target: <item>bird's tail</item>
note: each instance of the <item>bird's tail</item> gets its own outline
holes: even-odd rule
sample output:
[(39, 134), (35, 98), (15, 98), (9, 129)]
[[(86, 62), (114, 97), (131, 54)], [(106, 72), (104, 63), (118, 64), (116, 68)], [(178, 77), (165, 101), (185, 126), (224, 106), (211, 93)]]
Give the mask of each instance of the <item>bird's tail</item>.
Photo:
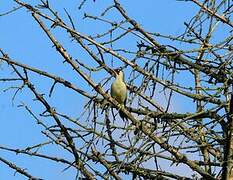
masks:
[(123, 121), (126, 119), (127, 121), (127, 119), (123, 111), (121, 110), (119, 110), (119, 114)]

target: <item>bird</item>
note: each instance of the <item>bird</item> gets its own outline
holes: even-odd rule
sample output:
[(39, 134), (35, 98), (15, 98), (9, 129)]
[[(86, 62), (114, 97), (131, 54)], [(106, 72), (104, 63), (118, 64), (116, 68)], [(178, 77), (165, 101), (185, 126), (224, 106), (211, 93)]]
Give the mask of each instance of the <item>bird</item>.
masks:
[[(127, 97), (127, 87), (124, 81), (124, 74), (122, 70), (118, 68), (119, 69), (114, 69), (113, 71), (115, 75), (115, 79), (112, 84), (111, 87), (111, 97), (115, 99), (121, 106), (125, 106), (126, 105)], [(120, 116), (124, 121), (125, 117), (125, 116), (123, 112), (119, 108), (119, 114)]]

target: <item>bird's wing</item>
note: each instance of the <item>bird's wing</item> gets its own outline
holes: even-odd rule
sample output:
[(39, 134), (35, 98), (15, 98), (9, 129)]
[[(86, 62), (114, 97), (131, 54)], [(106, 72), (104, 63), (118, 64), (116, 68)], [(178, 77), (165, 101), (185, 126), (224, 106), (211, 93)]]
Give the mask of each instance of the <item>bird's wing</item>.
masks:
[(128, 95), (127, 91), (127, 87), (126, 89), (126, 96), (124, 102), (125, 107), (126, 106), (127, 100), (127, 93)]

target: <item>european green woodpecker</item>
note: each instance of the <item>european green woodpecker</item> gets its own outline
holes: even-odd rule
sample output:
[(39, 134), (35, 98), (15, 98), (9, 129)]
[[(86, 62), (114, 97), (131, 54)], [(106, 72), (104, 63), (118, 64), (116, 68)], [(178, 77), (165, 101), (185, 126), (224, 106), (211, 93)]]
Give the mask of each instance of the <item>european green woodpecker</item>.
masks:
[[(124, 76), (123, 71), (122, 71), (119, 69), (115, 69), (114, 71), (115, 77), (115, 81), (112, 83), (111, 88), (111, 94), (112, 98), (114, 98), (117, 102), (123, 106), (126, 105), (127, 95), (127, 89), (126, 85), (124, 81)], [(124, 114), (120, 109), (119, 111), (120, 117), (124, 120), (125, 115)]]

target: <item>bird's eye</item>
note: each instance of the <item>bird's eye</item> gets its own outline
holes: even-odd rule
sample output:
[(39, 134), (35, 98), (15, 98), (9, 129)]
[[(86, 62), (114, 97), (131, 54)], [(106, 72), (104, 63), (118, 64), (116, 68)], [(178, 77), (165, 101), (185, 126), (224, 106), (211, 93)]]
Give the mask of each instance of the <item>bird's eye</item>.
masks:
[(118, 74), (119, 76), (120, 70), (119, 69), (115, 69), (116, 74)]

